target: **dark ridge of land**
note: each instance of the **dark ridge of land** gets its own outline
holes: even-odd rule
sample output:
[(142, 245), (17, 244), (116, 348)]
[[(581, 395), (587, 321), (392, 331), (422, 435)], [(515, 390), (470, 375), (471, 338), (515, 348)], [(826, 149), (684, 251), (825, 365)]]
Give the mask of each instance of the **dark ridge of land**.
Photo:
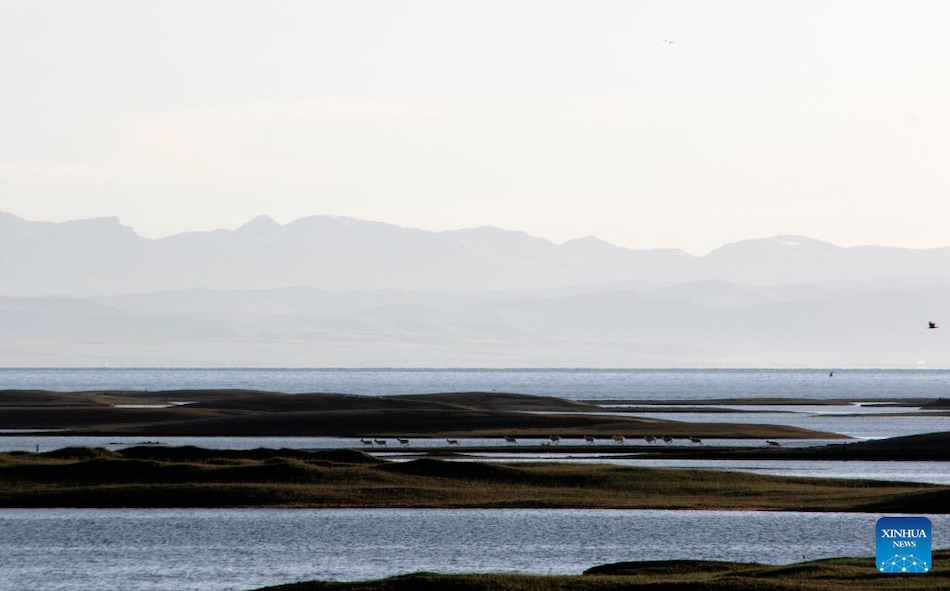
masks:
[(856, 403), (865, 403), (869, 406), (886, 407), (918, 407), (935, 403), (935, 398), (821, 398), (775, 397), (751, 397), (747, 398), (711, 398), (668, 400), (662, 399), (608, 399), (592, 401), (599, 405), (650, 405), (673, 406), (708, 406), (713, 405), (740, 406), (847, 406)]
[(841, 589), (859, 589), (863, 591), (950, 589), (950, 550), (933, 551), (933, 568), (930, 573), (915, 575), (899, 575), (881, 574), (874, 568), (874, 557), (820, 559), (785, 565), (764, 565), (753, 563), (701, 561), (668, 561), (630, 562), (594, 567), (582, 575), (564, 576), (486, 574), (464, 574), (456, 575), (420, 573), (362, 582), (302, 582), (263, 588), (256, 591), (681, 591), (837, 591)]
[[(388, 396), (367, 396), (340, 394), (289, 394), (242, 390), (176, 390), (159, 392), (84, 392), (0, 391), (0, 429), (36, 430), (59, 429), (59, 434), (162, 436), (329, 436), (352, 437), (546, 437), (551, 434), (576, 437), (587, 435), (608, 438), (618, 434), (627, 437), (659, 436), (721, 438), (845, 438), (840, 435), (785, 426), (718, 423), (691, 423), (593, 413), (601, 409), (596, 405), (543, 396), (481, 392)], [(144, 405), (171, 405), (164, 408), (140, 408)]]
[(596, 405), (559, 398), (507, 393), (470, 392), (382, 396), (314, 393), (310, 394), (290, 394), (271, 392), (259, 392), (252, 395), (217, 397), (187, 405), (191, 408), (202, 408), (226, 410), (243, 410), (263, 412), (291, 412), (325, 410), (425, 409), (457, 409), (510, 412), (515, 411), (592, 412), (600, 409)]
[(197, 402), (209, 400), (229, 399), (233, 400), (271, 393), (257, 390), (231, 389), (181, 389), (180, 390), (146, 391), (104, 390), (67, 392), (43, 390), (0, 390), (0, 407), (25, 406), (33, 407), (38, 406), (113, 406), (117, 404), (174, 404), (184, 402)]
[(813, 448), (817, 455), (830, 456), (842, 456), (857, 457), (861, 459), (881, 459), (885, 458), (899, 461), (910, 460), (950, 460), (950, 432), (940, 432), (905, 436), (843, 444), (834, 444)]
[(950, 487), (927, 484), (783, 477), (714, 471), (628, 467), (604, 464), (453, 462), (427, 458), (403, 462), (384, 461), (355, 450), (213, 450), (191, 447), (140, 446), (118, 451), (95, 448), (69, 448), (46, 453), (13, 452), (0, 454), (0, 507), (217, 507), (412, 508), (604, 508), (838, 511), (950, 512)]
[(607, 440), (614, 435), (641, 437), (648, 435), (666, 435), (683, 438), (691, 436), (710, 438), (756, 439), (847, 439), (842, 435), (782, 425), (767, 425), (736, 423), (700, 423), (619, 417), (557, 414), (553, 415), (448, 409), (393, 410), (383, 411), (308, 411), (221, 417), (141, 425), (105, 429), (87, 428), (83, 433), (91, 435), (182, 436), (290, 436), (391, 437), (501, 438), (507, 436), (522, 438), (537, 438), (557, 434), (562, 437), (581, 437), (588, 435)]
[(397, 395), (390, 397), (396, 400), (415, 401), (426, 401), (483, 410), (524, 411), (592, 412), (601, 410), (598, 404), (555, 397), (496, 392), (455, 392), (447, 393), (403, 395)]

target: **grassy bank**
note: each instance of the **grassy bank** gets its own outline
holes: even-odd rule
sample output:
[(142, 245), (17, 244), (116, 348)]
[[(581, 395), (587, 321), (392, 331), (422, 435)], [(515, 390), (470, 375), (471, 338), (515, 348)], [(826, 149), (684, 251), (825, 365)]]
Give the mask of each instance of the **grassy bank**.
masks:
[(269, 587), (265, 591), (619, 591), (623, 590), (676, 591), (833, 591), (850, 588), (864, 591), (945, 589), (950, 588), (950, 570), (945, 565), (950, 559), (950, 550), (934, 552), (934, 570), (928, 574), (904, 576), (879, 574), (874, 570), (873, 558), (847, 558), (812, 561), (789, 565), (770, 566), (724, 562), (676, 561), (613, 565), (591, 570), (600, 573), (571, 576), (474, 575), (416, 574), (374, 581), (349, 583), (311, 582)]
[(0, 454), (0, 507), (525, 507), (554, 508), (630, 508), (846, 511), (921, 511), (941, 513), (950, 511), (950, 487), (935, 485), (780, 477), (715, 471), (637, 468), (602, 465), (453, 462), (425, 459), (402, 462), (383, 461), (357, 451), (249, 450), (218, 450), (140, 446), (116, 452), (99, 449), (76, 448), (42, 454), (14, 453)]
[(709, 438), (798, 439), (842, 438), (838, 435), (781, 425), (695, 423), (599, 414), (604, 409), (594, 404), (544, 396), (480, 392), (399, 396), (364, 396), (337, 394), (292, 394), (236, 390), (185, 390), (158, 392), (65, 392), (0, 390), (0, 429), (59, 429), (82, 435), (189, 436), (309, 436), (382, 437), (547, 437), (551, 434), (575, 437), (589, 435), (608, 439), (616, 434), (638, 438), (648, 435)]

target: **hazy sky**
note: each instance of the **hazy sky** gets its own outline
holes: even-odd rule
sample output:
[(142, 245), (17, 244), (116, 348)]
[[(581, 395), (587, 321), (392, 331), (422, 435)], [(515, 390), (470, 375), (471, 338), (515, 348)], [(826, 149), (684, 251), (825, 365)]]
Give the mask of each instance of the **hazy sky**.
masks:
[(699, 254), (728, 240), (797, 232), (845, 245), (872, 243), (917, 247), (950, 245), (950, 3), (943, 1), (558, 1), (211, 1), (0, 0), (0, 209), (34, 220), (61, 220), (114, 214), (145, 236), (238, 225), (261, 213), (284, 222), (311, 214), (339, 214), (434, 230), (483, 225), (520, 229), (558, 242), (589, 234), (632, 248), (681, 247)]

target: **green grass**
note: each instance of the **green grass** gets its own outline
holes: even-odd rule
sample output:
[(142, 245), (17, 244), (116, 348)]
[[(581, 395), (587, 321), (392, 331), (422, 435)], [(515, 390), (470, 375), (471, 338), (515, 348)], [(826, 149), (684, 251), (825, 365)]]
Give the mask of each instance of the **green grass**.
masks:
[(20, 453), (0, 454), (0, 507), (30, 507), (447, 507), (628, 508), (847, 511), (896, 511), (942, 513), (950, 511), (950, 487), (936, 485), (782, 477), (714, 471), (646, 468), (552, 463), (516, 464), (461, 462), (422, 459), (399, 463), (379, 460), (357, 451), (249, 450), (209, 450), (198, 448), (137, 447), (115, 452), (99, 449), (70, 449), (42, 454)]

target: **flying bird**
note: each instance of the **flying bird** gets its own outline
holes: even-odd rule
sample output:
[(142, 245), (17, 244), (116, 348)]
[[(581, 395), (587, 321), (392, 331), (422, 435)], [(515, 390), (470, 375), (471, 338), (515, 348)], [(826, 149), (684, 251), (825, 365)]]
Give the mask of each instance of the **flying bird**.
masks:
[(928, 329), (935, 329), (940, 327), (935, 323), (936, 322), (931, 321), (929, 322), (928, 323)]
[(662, 39), (662, 43), (663, 42), (667, 44), (674, 44), (675, 42), (674, 40), (666, 39)]

